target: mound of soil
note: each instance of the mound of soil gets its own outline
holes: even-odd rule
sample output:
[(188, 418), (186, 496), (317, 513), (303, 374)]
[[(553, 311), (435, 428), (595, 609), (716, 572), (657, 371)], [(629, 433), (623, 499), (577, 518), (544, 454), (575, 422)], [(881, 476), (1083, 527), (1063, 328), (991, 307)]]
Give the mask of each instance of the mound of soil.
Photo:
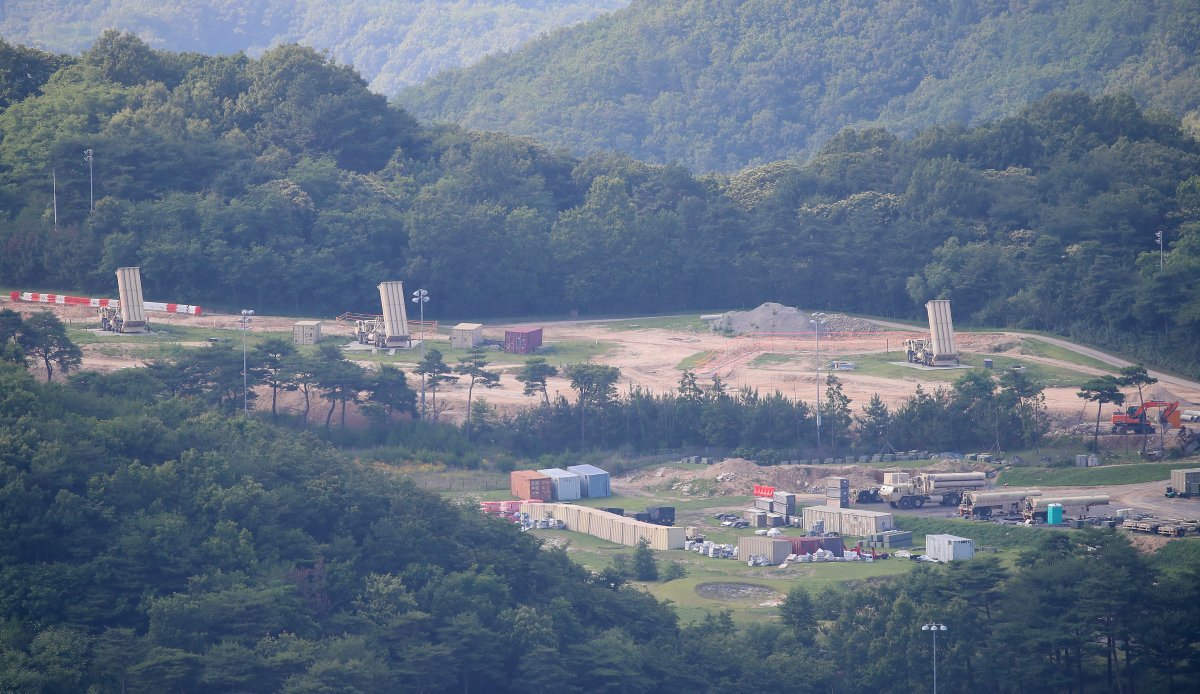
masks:
[[(751, 333), (790, 334), (811, 332), (813, 328), (810, 322), (811, 317), (799, 309), (772, 302), (767, 302), (750, 311), (732, 311), (724, 314), (712, 323), (712, 330), (737, 335)], [(841, 314), (826, 314), (822, 328), (822, 332), (855, 333), (870, 333), (881, 332), (882, 328), (862, 319), (854, 318)]]

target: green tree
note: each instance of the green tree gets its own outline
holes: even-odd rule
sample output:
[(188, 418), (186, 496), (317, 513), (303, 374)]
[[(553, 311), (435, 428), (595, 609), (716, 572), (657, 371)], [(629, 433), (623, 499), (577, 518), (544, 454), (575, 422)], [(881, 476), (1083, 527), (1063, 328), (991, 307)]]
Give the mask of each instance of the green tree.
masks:
[(477, 346), (469, 350), (468, 354), (458, 360), (458, 364), (453, 369), (454, 373), (468, 377), (468, 391), (467, 410), (464, 427), (469, 441), (471, 433), (471, 422), (473, 390), (477, 383), (488, 389), (497, 388), (500, 384), (500, 372), (485, 369), (488, 363), (485, 350), (481, 347)]
[(843, 392), (841, 381), (831, 372), (826, 379), (826, 391), (825, 398), (821, 404), (821, 417), (828, 435), (830, 447), (835, 452), (840, 449), (840, 445), (848, 442), (850, 427), (853, 419), (850, 407), (851, 400)]
[(331, 345), (322, 345), (318, 352), (319, 371), (316, 380), (317, 386), (330, 402), (325, 421), (325, 428), (329, 429), (335, 408), (340, 404), (340, 429), (345, 430), (345, 415), (347, 403), (351, 401), (357, 401), (359, 394), (365, 387), (363, 368), (358, 365), (345, 360), (339, 347)]
[(527, 396), (531, 396), (541, 393), (543, 397), (543, 403), (547, 408), (549, 404), (547, 389), (547, 379), (558, 375), (558, 370), (555, 366), (548, 364), (545, 358), (539, 357), (533, 357), (526, 361), (516, 376), (517, 380), (524, 384), (523, 394)]
[(1097, 415), (1093, 438), (1093, 450), (1098, 452), (1098, 440), (1100, 421), (1104, 404), (1110, 403), (1120, 405), (1124, 404), (1125, 396), (1121, 391), (1122, 381), (1116, 377), (1109, 375), (1105, 375), (1085, 382), (1077, 393), (1078, 397), (1089, 402), (1095, 402), (1097, 406)]
[(366, 383), (367, 399), (370, 403), (381, 409), (383, 421), (390, 421), (393, 415), (398, 412), (416, 415), (416, 394), (408, 384), (404, 371), (387, 364), (381, 364), (378, 372), (368, 378)]
[(868, 450), (882, 452), (890, 445), (889, 438), (890, 413), (888, 408), (876, 392), (867, 404), (863, 406), (863, 412), (855, 418), (858, 422), (860, 443)]
[(265, 375), (264, 380), (271, 389), (271, 415), (273, 422), (277, 416), (277, 397), (280, 390), (293, 391), (297, 390), (297, 385), (289, 379), (287, 367), (289, 357), (296, 353), (295, 346), (289, 341), (282, 338), (269, 338), (262, 342), (255, 348), (257, 360), (262, 363)]
[(24, 322), (20, 314), (10, 309), (0, 309), (0, 360), (24, 364), (26, 360), (19, 341)]
[[(1144, 408), (1145, 401), (1144, 394), (1144, 388), (1157, 383), (1158, 379), (1150, 376), (1143, 364), (1133, 364), (1119, 369), (1119, 379), (1125, 387), (1137, 387), (1140, 407)], [(1145, 454), (1147, 442), (1147, 434), (1143, 430), (1141, 452)], [(1158, 427), (1161, 450), (1163, 444), (1163, 426)]]
[(616, 394), (616, 384), (620, 377), (620, 372), (618, 368), (604, 365), (582, 363), (565, 366), (563, 370), (572, 387), (578, 394), (577, 403), (580, 420), (580, 444), (586, 446), (586, 413), (589, 406), (597, 410), (603, 410), (611, 403)]
[(816, 606), (809, 591), (801, 586), (796, 586), (789, 591), (784, 601), (780, 606), (780, 621), (786, 626), (790, 628), (798, 641), (801, 645), (811, 646), (815, 640), (819, 617)]
[(52, 311), (40, 311), (23, 322), (20, 333), (17, 340), (25, 354), (42, 362), (46, 370), (48, 383), (52, 379), (55, 365), (65, 374), (82, 363), (82, 351), (68, 336), (64, 325)]
[(638, 542), (634, 552), (632, 562), (632, 572), (636, 580), (648, 582), (657, 581), (659, 577), (659, 568), (647, 540), (643, 539)]
[[(418, 363), (415, 372), (422, 376), (422, 388), (427, 387), (430, 392), (431, 398), (430, 408), (433, 412), (432, 421), (438, 421), (439, 413), (436, 396), (440, 385), (456, 381), (458, 377), (450, 375), (452, 370), (444, 361), (442, 351), (435, 349), (430, 349)], [(427, 417), (423, 401), (421, 416), (423, 420)]]

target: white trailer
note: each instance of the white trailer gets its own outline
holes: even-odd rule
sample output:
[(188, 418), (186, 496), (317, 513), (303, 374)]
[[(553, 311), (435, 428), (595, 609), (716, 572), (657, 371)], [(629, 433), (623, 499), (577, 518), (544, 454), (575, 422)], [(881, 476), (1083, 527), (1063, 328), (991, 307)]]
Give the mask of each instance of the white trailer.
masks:
[(383, 333), (376, 328), (374, 341), (377, 347), (401, 347), (408, 346), (411, 342), (408, 326), (406, 310), (406, 298), (403, 287), (403, 283), (399, 281), (381, 282), (378, 288), (381, 296)]
[(959, 363), (959, 356), (956, 346), (949, 300), (933, 300), (926, 303), (927, 313), (930, 327), (932, 354), (931, 358), (933, 366), (951, 366)]

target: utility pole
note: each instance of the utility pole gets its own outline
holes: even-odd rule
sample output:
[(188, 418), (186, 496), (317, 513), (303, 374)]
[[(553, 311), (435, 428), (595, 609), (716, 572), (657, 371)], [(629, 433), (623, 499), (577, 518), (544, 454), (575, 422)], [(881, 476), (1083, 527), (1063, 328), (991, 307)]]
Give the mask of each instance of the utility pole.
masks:
[(89, 212), (94, 211), (94, 199), (93, 166), (94, 153), (92, 149), (89, 148), (84, 151), (84, 160), (88, 163), (89, 171)]
[(820, 368), (819, 343), (819, 335), (821, 327), (825, 322), (826, 314), (822, 312), (817, 312), (812, 314), (812, 320), (810, 321), (814, 328), (815, 339), (816, 375), (816, 411), (815, 415), (816, 427), (816, 451), (819, 463), (820, 461), (821, 423), (821, 391)]
[(242, 309), (239, 321), (241, 325), (243, 348), (243, 402), (244, 414), (248, 415), (248, 379), (247, 354), (246, 331), (251, 318), (254, 314), (254, 310)]
[(1159, 246), (1160, 254), (1160, 272), (1164, 269), (1164, 243), (1163, 232), (1161, 229), (1156, 232), (1155, 236)]

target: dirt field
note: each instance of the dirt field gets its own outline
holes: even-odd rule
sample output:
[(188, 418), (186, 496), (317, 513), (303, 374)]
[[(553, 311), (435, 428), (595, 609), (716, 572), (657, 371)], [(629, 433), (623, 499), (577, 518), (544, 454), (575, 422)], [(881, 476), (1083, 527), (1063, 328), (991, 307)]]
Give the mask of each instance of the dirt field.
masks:
[[(638, 319), (619, 320), (543, 322), (545, 343), (604, 343), (614, 347), (595, 356), (594, 361), (618, 367), (622, 374), (620, 391), (634, 384), (659, 393), (676, 389), (682, 370), (681, 363), (689, 362), (703, 385), (718, 375), (729, 388), (751, 387), (763, 392), (778, 392), (812, 402), (819, 386), (815, 370), (817, 345), (808, 334), (762, 338), (734, 338), (693, 327), (686, 329), (630, 328)], [(876, 393), (891, 407), (911, 396), (918, 384), (928, 390), (947, 385), (944, 375), (914, 367), (898, 366), (899, 373), (885, 377), (847, 371), (838, 374), (855, 411)], [(874, 333), (827, 335), (821, 339), (820, 354), (823, 364), (832, 358), (854, 360), (856, 356), (889, 354), (888, 361), (903, 364), (900, 341), (920, 333), (896, 324), (881, 323), (888, 331)], [(1014, 333), (958, 333), (959, 352), (1015, 357), (1026, 361), (1098, 376), (1103, 370), (1051, 358), (1015, 352), (1020, 336)], [(84, 345), (84, 368), (107, 370), (141, 365), (142, 361), (127, 343), (108, 343)], [(236, 339), (240, 316), (213, 314), (195, 316), (151, 313), (151, 325), (172, 325), (216, 331), (228, 339)], [(1061, 425), (1091, 421), (1094, 411), (1076, 396), (1076, 387), (1046, 389), (1047, 405)], [(531, 405), (514, 376), (518, 365), (496, 367), (502, 372), (501, 386), (478, 395), (504, 411)], [(1172, 396), (1188, 402), (1200, 402), (1200, 383), (1164, 377), (1160, 387)], [(256, 316), (248, 329), (251, 337), (264, 332), (289, 333), (295, 318)], [(80, 307), (52, 306), (71, 327), (92, 326), (95, 322), (94, 310)], [(442, 417), (452, 420), (462, 419), (467, 388), (452, 386), (438, 397), (452, 406)], [(324, 319), (322, 334), (351, 337), (351, 327)], [(549, 395), (572, 396), (568, 381), (556, 377), (548, 382)], [(506, 325), (485, 326), (485, 338), (502, 341)], [(448, 324), (426, 344), (448, 348)], [(8, 306), (26, 313), (47, 308), (42, 305), (4, 301)], [(1076, 350), (1118, 364), (1120, 360), (1081, 347)], [(755, 359), (764, 354), (781, 355), (775, 359)], [(183, 347), (203, 343), (175, 342)], [(697, 356), (710, 355), (707, 364)], [(1065, 345), (1062, 341), (1038, 338)]]

